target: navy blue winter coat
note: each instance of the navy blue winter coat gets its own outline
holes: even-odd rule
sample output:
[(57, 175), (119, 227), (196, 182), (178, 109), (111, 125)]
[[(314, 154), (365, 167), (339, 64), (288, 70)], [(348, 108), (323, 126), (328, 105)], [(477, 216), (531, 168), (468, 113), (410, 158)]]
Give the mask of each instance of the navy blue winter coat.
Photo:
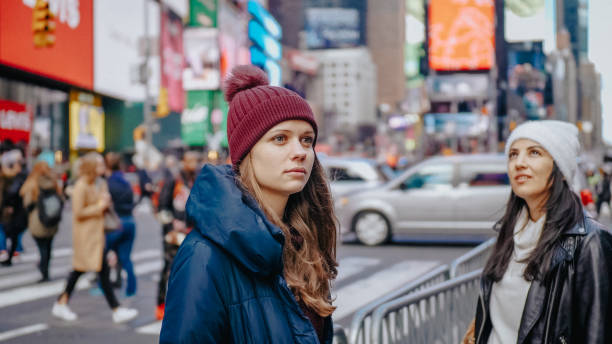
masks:
[[(195, 225), (194, 229), (182, 244), (174, 260), (170, 278), (160, 339), (161, 343), (319, 343), (316, 333), (311, 323), (301, 310), (283, 276), (282, 251), (284, 236), (278, 227), (269, 222), (253, 198), (244, 194), (237, 186), (230, 166), (216, 166), (206, 165), (197, 179), (187, 203), (187, 216)], [(325, 343), (331, 343), (333, 334), (331, 316), (325, 319)]]

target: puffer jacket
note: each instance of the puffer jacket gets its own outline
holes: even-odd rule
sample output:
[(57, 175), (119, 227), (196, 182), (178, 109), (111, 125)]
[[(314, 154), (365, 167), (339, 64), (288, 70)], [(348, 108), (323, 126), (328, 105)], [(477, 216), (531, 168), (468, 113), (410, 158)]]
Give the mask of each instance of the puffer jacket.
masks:
[[(563, 233), (561, 242), (555, 246), (551, 261), (551, 276), (547, 282), (533, 281), (529, 290), (519, 327), (518, 344), (534, 343), (579, 343), (583, 344), (612, 343), (612, 268), (612, 234), (603, 226), (585, 214), (584, 220)], [(481, 280), (481, 289), (477, 307), (475, 327), (476, 343), (486, 344), (492, 328), (489, 312), (490, 297), (493, 281), (483, 276)]]
[[(174, 261), (170, 278), (160, 339), (160, 343), (319, 343), (316, 332), (296, 301), (283, 276), (282, 250), (284, 239), (281, 229), (269, 222), (253, 198), (245, 194), (238, 188), (230, 166), (217, 166), (206, 165), (197, 179), (187, 203), (187, 216), (195, 225), (194, 229), (183, 242)], [(331, 316), (325, 319), (325, 343), (331, 343), (333, 334)]]

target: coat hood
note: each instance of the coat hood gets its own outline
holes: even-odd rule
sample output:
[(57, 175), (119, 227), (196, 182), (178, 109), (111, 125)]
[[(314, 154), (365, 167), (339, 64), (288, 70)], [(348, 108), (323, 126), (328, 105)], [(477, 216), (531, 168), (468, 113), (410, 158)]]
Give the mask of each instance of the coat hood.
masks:
[(284, 236), (280, 228), (269, 221), (255, 200), (249, 195), (243, 192), (239, 186), (230, 165), (218, 166), (207, 164), (201, 171), (192, 189), (186, 207), (188, 221), (194, 224), (194, 230), (198, 231), (201, 235), (220, 247), (236, 260), (239, 264), (252, 273), (267, 276), (278, 274), (282, 273), (282, 252), (284, 240)]

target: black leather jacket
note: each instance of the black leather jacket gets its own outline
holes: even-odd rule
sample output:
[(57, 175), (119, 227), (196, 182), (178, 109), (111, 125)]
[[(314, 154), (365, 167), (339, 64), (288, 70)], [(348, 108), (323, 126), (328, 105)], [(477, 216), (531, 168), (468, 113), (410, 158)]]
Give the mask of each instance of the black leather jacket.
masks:
[[(529, 290), (519, 327), (518, 344), (533, 343), (612, 343), (612, 234), (602, 225), (586, 215), (584, 221), (563, 233), (561, 242), (556, 246), (551, 260), (552, 272), (550, 282), (533, 281)], [(477, 344), (486, 344), (492, 329), (489, 311), (489, 303), (493, 281), (483, 276), (481, 280), (481, 288), (476, 313), (475, 331)]]

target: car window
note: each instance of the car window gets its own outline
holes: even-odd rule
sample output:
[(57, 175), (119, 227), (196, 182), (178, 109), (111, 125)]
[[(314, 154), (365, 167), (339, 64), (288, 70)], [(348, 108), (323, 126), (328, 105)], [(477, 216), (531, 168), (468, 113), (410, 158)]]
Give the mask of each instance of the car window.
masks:
[(492, 186), (509, 185), (509, 179), (507, 174), (506, 165), (502, 163), (475, 163), (471, 164), (461, 164), (459, 172), (459, 184), (466, 184), (471, 187)]
[(364, 179), (358, 174), (346, 168), (338, 167), (331, 167), (327, 169), (331, 181), (364, 181)]
[(440, 186), (451, 186), (453, 177), (453, 164), (438, 164), (436, 165), (430, 165), (424, 166), (413, 174), (409, 176), (403, 184), (403, 189), (433, 188)]

